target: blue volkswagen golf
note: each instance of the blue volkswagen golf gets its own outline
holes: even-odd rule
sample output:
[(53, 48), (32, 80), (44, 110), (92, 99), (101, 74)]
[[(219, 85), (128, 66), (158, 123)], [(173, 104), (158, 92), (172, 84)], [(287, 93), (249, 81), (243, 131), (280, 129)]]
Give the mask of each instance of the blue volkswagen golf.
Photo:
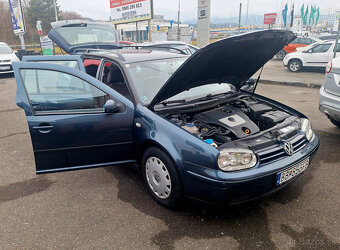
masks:
[(149, 49), (121, 49), (106, 51), (100, 50), (80, 55), (26, 57), (23, 62), (13, 64), (17, 86), (17, 105), (25, 111), (34, 151), (37, 174), (137, 163), (140, 167), (146, 187), (155, 200), (166, 206), (176, 206), (187, 198), (218, 204), (234, 204), (264, 197), (281, 189), (299, 177), (308, 167), (320, 143), (306, 116), (291, 108), (275, 101), (248, 91), (248, 79), (288, 43), (294, 39), (293, 33), (287, 31), (269, 30), (251, 33), (221, 40), (204, 47), (190, 57), (174, 53)]

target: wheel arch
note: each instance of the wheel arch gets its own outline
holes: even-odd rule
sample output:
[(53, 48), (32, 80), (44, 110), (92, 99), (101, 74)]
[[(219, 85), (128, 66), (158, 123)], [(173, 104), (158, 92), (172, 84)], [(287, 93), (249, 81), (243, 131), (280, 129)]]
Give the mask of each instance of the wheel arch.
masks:
[(288, 66), (290, 62), (294, 60), (299, 61), (300, 61), (301, 65), (304, 66), (303, 63), (303, 61), (299, 58), (291, 58), (288, 62)]
[(174, 165), (178, 175), (180, 179), (181, 184), (184, 188), (183, 180), (184, 182), (183, 173), (183, 172), (174, 158), (168, 150), (159, 143), (157, 141), (149, 140), (144, 140), (139, 146), (137, 150), (137, 162), (139, 170), (142, 171), (142, 159), (144, 154), (147, 149), (153, 147), (157, 148), (161, 150), (167, 155)]
[(155, 147), (160, 149), (170, 158), (173, 163), (173, 164), (177, 166), (177, 164), (174, 158), (166, 148), (156, 141), (150, 140), (145, 140), (139, 145), (137, 149), (137, 153), (136, 158), (137, 158), (137, 162), (139, 165), (140, 166), (144, 154), (147, 149), (151, 147)]

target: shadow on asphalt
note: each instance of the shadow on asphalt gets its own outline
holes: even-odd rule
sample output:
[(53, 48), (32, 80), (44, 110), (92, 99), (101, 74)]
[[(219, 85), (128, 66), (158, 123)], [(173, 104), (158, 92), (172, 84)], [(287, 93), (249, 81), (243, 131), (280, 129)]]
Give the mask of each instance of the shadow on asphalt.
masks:
[[(151, 198), (148, 194), (139, 171), (131, 167), (118, 167), (106, 168), (119, 182), (117, 186), (119, 199), (130, 204), (139, 211), (149, 216), (151, 216), (163, 221), (166, 225), (168, 229), (152, 237), (152, 243), (163, 249), (173, 249), (175, 242), (185, 237), (196, 239), (203, 239), (220, 238), (229, 236), (236, 240), (240, 249), (260, 248), (271, 249), (276, 248), (270, 237), (270, 231), (267, 216), (265, 209), (271, 202), (287, 204), (291, 202), (295, 202), (298, 197), (303, 194), (303, 189), (306, 184), (312, 181), (314, 170), (318, 168), (320, 164), (321, 156), (325, 150), (331, 156), (326, 158), (330, 162), (340, 162), (338, 151), (340, 147), (340, 136), (318, 132), (318, 135), (322, 142), (320, 149), (308, 171), (296, 181), (283, 190), (264, 200), (247, 204), (222, 208), (192, 206), (190, 204), (176, 210), (172, 210), (164, 208)], [(296, 232), (287, 225), (281, 224), (283, 232), (292, 238), (294, 242), (287, 242), (287, 244), (302, 246), (299, 242), (301, 235), (306, 242), (315, 241), (315, 237), (321, 237), (322, 242), (332, 247), (337, 245), (327, 238), (322, 232), (317, 229), (307, 227), (303, 233)], [(334, 145), (331, 150), (325, 148), (325, 145)]]
[(3, 79), (7, 79), (14, 78), (14, 74), (12, 73), (3, 73), (5, 74), (0, 74), (0, 80)]
[(179, 209), (175, 210), (168, 209), (160, 205), (150, 197), (145, 187), (140, 174), (135, 168), (125, 167), (114, 167), (105, 169), (110, 173), (119, 181), (118, 186), (118, 198), (121, 200), (130, 204), (139, 211), (149, 216), (154, 217), (164, 222), (168, 229), (152, 237), (152, 243), (162, 249), (173, 249), (176, 241), (186, 237), (194, 239), (201, 239), (220, 238), (229, 236), (237, 241), (241, 249), (249, 249), (255, 246), (259, 248), (273, 248), (275, 247), (270, 238), (270, 234), (267, 217), (263, 208), (258, 204), (249, 204), (235, 207), (217, 208), (195, 207), (188, 205)]
[(14, 200), (18, 199), (34, 194), (42, 192), (47, 190), (51, 187), (54, 182), (47, 179), (43, 177), (39, 176), (32, 179), (27, 180), (20, 182), (14, 183), (4, 186), (0, 186), (0, 202), (5, 202)]

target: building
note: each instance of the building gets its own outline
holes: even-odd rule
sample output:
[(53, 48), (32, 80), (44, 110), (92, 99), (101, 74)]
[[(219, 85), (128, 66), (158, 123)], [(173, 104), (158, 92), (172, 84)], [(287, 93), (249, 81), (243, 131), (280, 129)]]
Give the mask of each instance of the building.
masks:
[[(166, 20), (163, 15), (154, 15), (154, 17), (151, 21), (151, 31), (152, 41), (156, 41), (177, 40), (177, 23), (173, 22), (170, 20)], [(126, 41), (139, 42), (148, 41), (148, 21), (137, 22), (116, 25), (120, 35), (121, 41)], [(181, 36), (180, 41), (190, 42), (192, 35), (194, 29), (187, 24), (180, 24)]]

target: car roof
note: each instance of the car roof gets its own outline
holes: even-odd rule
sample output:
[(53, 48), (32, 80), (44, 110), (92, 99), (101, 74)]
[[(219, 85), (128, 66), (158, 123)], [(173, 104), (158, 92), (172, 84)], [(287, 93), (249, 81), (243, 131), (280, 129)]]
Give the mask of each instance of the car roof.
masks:
[(7, 45), (8, 47), (8, 44), (4, 42), (0, 42), (1, 45)]
[(106, 50), (100, 50), (96, 51), (92, 50), (85, 54), (86, 55), (93, 55), (98, 56), (98, 55), (106, 58), (119, 59), (122, 63), (126, 64), (138, 62), (158, 60), (164, 59), (179, 58), (186, 58), (190, 56), (186, 55), (185, 55), (163, 51), (156, 50), (150, 49), (117, 49), (113, 51), (111, 50), (104, 51)]

